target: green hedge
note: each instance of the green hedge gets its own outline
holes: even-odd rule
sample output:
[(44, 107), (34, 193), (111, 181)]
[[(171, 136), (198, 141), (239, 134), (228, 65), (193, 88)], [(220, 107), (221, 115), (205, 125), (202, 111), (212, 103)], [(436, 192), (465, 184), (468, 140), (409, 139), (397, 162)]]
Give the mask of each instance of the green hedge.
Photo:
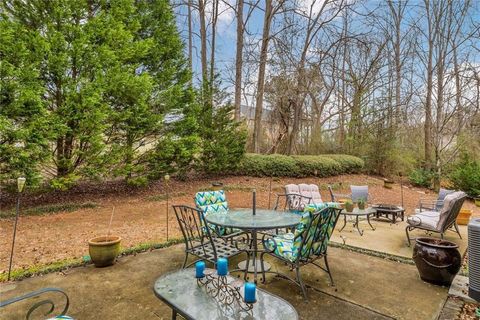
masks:
[(364, 161), (360, 158), (348, 155), (336, 154), (318, 155), (290, 156), (275, 154), (270, 155), (252, 154), (246, 154), (240, 162), (235, 173), (238, 175), (259, 176), (292, 177), (302, 177), (313, 176), (324, 177), (350, 173), (357, 173), (364, 167)]

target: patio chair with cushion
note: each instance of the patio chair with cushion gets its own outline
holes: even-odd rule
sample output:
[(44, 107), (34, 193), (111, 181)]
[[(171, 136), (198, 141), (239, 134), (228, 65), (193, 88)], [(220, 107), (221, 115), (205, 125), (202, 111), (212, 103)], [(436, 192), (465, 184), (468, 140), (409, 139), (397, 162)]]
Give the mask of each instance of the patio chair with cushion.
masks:
[[(30, 292), (24, 295), (5, 300), (0, 302), (0, 309), (8, 306), (15, 303), (32, 298), (36, 301), (29, 309), (26, 313), (25, 319), (29, 319), (36, 309), (44, 305), (48, 305), (49, 309), (46, 310), (48, 311), (42, 315), (44, 316), (48, 316), (53, 313), (56, 308), (51, 296), (46, 297), (42, 300), (38, 301), (39, 295), (48, 295), (52, 293), (60, 293), (65, 299), (65, 305), (59, 315), (55, 316), (50, 316), (47, 320), (54, 320), (67, 319), (72, 320), (74, 319), (66, 315), (69, 307), (69, 298), (67, 294), (62, 290), (58, 288), (44, 288), (34, 291)], [(37, 313), (41, 313), (40, 309)]]
[[(195, 208), (183, 205), (173, 205), (175, 214), (185, 241), (185, 251), (186, 255), (183, 263), (182, 268), (188, 267), (199, 260), (205, 260), (215, 264), (218, 258), (229, 258), (244, 252), (231, 242), (219, 237), (211, 237), (210, 228), (205, 227), (206, 224), (203, 212)], [(187, 265), (188, 258), (189, 254), (197, 257), (198, 259)]]
[[(224, 190), (220, 190), (216, 191), (207, 191), (197, 192), (194, 199), (195, 204), (197, 208), (202, 211), (205, 216), (212, 213), (218, 213), (227, 214), (229, 209), (228, 204)], [(238, 235), (242, 232), (236, 229), (219, 227), (208, 223), (209, 228), (214, 232), (216, 236), (230, 238), (234, 236)]]
[(450, 194), (456, 191), (454, 190), (445, 189), (441, 188), (439, 191), (437, 199), (432, 199), (424, 198), (420, 199), (418, 207), (420, 212), (425, 211), (439, 211), (442, 209), (445, 197), (449, 194)]
[[(296, 227), (293, 233), (276, 236), (264, 236), (263, 243), (266, 251), (261, 254), (261, 264), (263, 276), (263, 281), (265, 281), (264, 256), (266, 254), (270, 255), (280, 260), (288, 265), (296, 271), (296, 279), (293, 279), (283, 274), (273, 271), (267, 271), (270, 273), (274, 273), (299, 285), (305, 298), (306, 298), (306, 290), (301, 278), (300, 271), (301, 267), (311, 263), (328, 273), (332, 287), (334, 284), (327, 258), (328, 242), (337, 222), (341, 209), (331, 206), (325, 207), (319, 210), (306, 210), (303, 215), (301, 221)], [(316, 262), (320, 258), (324, 259), (324, 267)]]
[(282, 209), (280, 204), (282, 200), (280, 199), (285, 198), (284, 203), (283, 210), (288, 210), (292, 212), (298, 213), (302, 213), (305, 207), (311, 204), (316, 203), (323, 203), (321, 196), (319, 192), (318, 186), (311, 184), (289, 184), (285, 186), (285, 194), (277, 194), (277, 197), (275, 205), (273, 209), (278, 210)]
[(466, 194), (460, 191), (446, 195), (443, 202), (443, 205), (440, 211), (423, 211), (407, 218), (408, 225), (406, 228), (406, 233), (409, 247), (411, 244), (411, 239), (408, 232), (416, 229), (420, 229), (429, 232), (433, 232), (440, 233), (442, 240), (445, 232), (449, 229), (453, 227), (460, 238), (462, 238), (456, 221), (457, 217), (466, 198)]

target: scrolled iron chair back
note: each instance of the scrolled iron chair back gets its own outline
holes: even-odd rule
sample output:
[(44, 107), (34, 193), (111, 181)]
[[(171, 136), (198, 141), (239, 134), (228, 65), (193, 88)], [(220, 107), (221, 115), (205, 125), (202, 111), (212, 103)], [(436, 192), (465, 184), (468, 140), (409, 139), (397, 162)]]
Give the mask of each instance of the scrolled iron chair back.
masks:
[(328, 207), (315, 212), (309, 212), (309, 221), (303, 231), (295, 235), (294, 242), (301, 242), (299, 248), (297, 259), (306, 260), (313, 260), (326, 253), (328, 242), (332, 234), (338, 220), (341, 210), (340, 208)]
[[(176, 217), (183, 235), (185, 242), (187, 250), (195, 247), (195, 244), (199, 242), (203, 245), (208, 242), (212, 243), (211, 235), (208, 227), (206, 227), (206, 223), (204, 217), (203, 212), (195, 208), (189, 206), (183, 205), (173, 205)], [(213, 246), (214, 253), (216, 257), (215, 247)]]
[(276, 203), (273, 209), (275, 210), (279, 210), (280, 204), (280, 200), (281, 198), (285, 198), (284, 204), (283, 206), (283, 210), (296, 211), (303, 211), (303, 209), (307, 204), (311, 203), (311, 198), (298, 194), (294, 193), (289, 193), (291, 194), (285, 194), (277, 195), (277, 198)]
[[(61, 293), (65, 297), (66, 301), (65, 305), (62, 311), (56, 316), (62, 316), (66, 314), (68, 310), (69, 306), (69, 298), (67, 294), (63, 290), (56, 288), (45, 288), (38, 290), (34, 291), (19, 297), (17, 297), (0, 302), (0, 309), (14, 303), (31, 298), (37, 297), (45, 293), (50, 292), (56, 292)], [(26, 319), (29, 320), (36, 309), (44, 305), (49, 305), (50, 307), (44, 315), (44, 316), (48, 316), (52, 314), (55, 308), (55, 305), (52, 299), (44, 299), (33, 304), (29, 309), (26, 314)]]

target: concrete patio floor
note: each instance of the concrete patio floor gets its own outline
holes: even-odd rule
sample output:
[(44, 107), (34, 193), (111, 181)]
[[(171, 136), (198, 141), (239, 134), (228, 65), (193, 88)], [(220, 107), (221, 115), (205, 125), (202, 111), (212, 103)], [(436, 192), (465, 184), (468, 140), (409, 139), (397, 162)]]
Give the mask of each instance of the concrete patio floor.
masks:
[[(447, 297), (447, 288), (430, 285), (420, 280), (415, 266), (386, 260), (338, 248), (329, 248), (329, 261), (336, 284), (336, 289), (329, 286), (326, 274), (314, 266), (308, 266), (302, 269), (303, 280), (312, 288), (308, 289), (309, 300), (304, 300), (298, 287), (285, 280), (268, 275), (266, 284), (261, 287), (288, 300), (296, 309), (302, 319), (436, 319)], [(63, 273), (56, 273), (36, 277), (13, 283), (1, 284), (0, 295), (3, 300), (45, 287), (58, 287), (64, 289), (70, 297), (69, 315), (77, 319), (169, 319), (171, 315), (170, 309), (154, 296), (152, 289), (155, 279), (166, 273), (180, 268), (184, 256), (183, 245), (177, 245), (172, 247), (120, 258), (114, 266), (99, 269), (91, 266), (75, 268)], [(28, 303), (20, 303), (0, 310), (0, 319), (24, 319), (26, 310), (36, 301), (31, 299)], [(283, 265), (274, 262), (273, 269), (288, 272)], [(245, 258), (240, 256), (237, 261)], [(231, 261), (233, 266), (236, 261)]]
[[(359, 224), (360, 230), (364, 231), (362, 237), (353, 226), (353, 221), (347, 221), (347, 224), (341, 232), (337, 231), (343, 226), (343, 216), (340, 216), (337, 226), (330, 240), (339, 244), (343, 244), (344, 240), (346, 245), (390, 254), (411, 259), (415, 240), (412, 240), (412, 245), (408, 248), (405, 230), (407, 223), (399, 221), (395, 224), (382, 220), (371, 219), (371, 223), (376, 230), (371, 229), (366, 220), (361, 220)], [(462, 255), (465, 253), (468, 243), (467, 230), (467, 226), (458, 226), (463, 239), (459, 238), (458, 234), (452, 231), (448, 231), (445, 235), (445, 239), (453, 242), (457, 244)], [(428, 236), (425, 231), (417, 230), (410, 232), (410, 238), (423, 237)], [(440, 238), (440, 234), (433, 232), (430, 236)]]

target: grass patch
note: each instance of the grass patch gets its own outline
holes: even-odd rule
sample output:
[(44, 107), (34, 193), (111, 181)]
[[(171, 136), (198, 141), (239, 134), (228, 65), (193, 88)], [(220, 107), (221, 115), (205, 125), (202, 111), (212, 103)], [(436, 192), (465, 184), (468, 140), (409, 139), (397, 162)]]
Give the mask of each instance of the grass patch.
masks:
[[(153, 195), (146, 198), (147, 201), (153, 201), (151, 202), (158, 201), (165, 201), (167, 198), (166, 194), (162, 194), (158, 195)], [(169, 195), (170, 200), (171, 198), (184, 196), (188, 193), (182, 192), (179, 192), (170, 194)]]
[[(11, 280), (16, 281), (31, 277), (50, 273), (63, 271), (75, 267), (85, 266), (92, 263), (89, 255), (81, 258), (66, 259), (46, 264), (29, 266), (28, 268), (21, 268), (12, 270), (11, 275)], [(183, 242), (183, 239), (178, 238), (176, 239), (172, 239), (168, 241), (160, 243), (141, 243), (132, 247), (122, 249), (119, 256), (125, 256), (168, 247)], [(6, 282), (8, 277), (8, 271), (0, 274), (0, 282)]]
[[(22, 209), (21, 208), (20, 215), (25, 216), (46, 215), (55, 213), (60, 212), (72, 212), (81, 209), (97, 208), (99, 205), (93, 202), (86, 202), (84, 203), (69, 203), (49, 205)], [(11, 210), (0, 212), (0, 218), (8, 218), (15, 217), (16, 213), (14, 209)]]
[(358, 253), (364, 254), (375, 257), (384, 259), (386, 260), (398, 262), (411, 265), (415, 265), (415, 262), (410, 258), (394, 255), (382, 252), (366, 249), (339, 243), (331, 241), (330, 243), (329, 241), (329, 246), (347, 250)]

